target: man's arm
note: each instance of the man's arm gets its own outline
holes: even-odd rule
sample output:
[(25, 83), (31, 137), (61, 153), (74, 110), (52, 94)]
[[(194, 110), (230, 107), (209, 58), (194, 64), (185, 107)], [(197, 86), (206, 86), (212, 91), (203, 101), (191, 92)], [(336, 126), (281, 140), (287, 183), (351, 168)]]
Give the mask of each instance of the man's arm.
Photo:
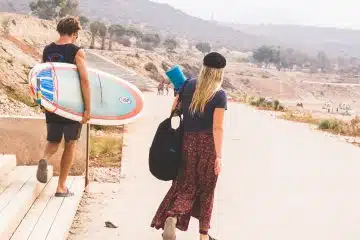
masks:
[(86, 65), (85, 56), (85, 51), (81, 48), (76, 55), (75, 59), (75, 63), (77, 66), (80, 77), (80, 80), (82, 92), (84, 103), (84, 118), (82, 122), (82, 123), (86, 123), (89, 120), (91, 111), (91, 103), (90, 86), (88, 78), (88, 73)]

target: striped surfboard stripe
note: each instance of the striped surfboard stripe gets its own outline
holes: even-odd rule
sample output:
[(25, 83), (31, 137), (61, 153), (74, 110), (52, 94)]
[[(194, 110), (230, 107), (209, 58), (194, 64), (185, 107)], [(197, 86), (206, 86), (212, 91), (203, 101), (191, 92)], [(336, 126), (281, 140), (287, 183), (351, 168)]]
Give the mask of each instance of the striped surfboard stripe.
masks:
[(41, 71), (37, 76), (38, 79), (40, 79), (40, 86), (41, 94), (48, 100), (52, 102), (54, 101), (54, 93), (55, 89), (54, 84), (52, 71), (50, 70), (43, 70), (45, 71)]

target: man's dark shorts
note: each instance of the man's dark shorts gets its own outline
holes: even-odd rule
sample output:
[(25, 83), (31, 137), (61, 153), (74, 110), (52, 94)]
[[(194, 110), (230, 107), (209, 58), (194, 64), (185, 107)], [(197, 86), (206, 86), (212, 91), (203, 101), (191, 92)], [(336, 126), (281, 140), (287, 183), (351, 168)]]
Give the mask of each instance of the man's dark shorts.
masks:
[(61, 142), (63, 135), (65, 139), (65, 142), (73, 141), (77, 141), (80, 137), (82, 128), (82, 124), (80, 123), (47, 123), (47, 141), (51, 142), (55, 142), (57, 143)]

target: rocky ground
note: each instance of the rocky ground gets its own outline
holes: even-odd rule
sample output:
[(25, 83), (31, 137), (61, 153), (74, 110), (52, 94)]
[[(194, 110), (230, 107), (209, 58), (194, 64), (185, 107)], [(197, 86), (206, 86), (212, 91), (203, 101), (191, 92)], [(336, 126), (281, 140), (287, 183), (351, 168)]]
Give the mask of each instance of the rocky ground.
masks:
[(0, 115), (19, 116), (40, 116), (41, 112), (35, 109), (28, 106), (21, 102), (13, 100), (14, 99), (9, 98), (3, 93), (4, 94), (0, 94)]

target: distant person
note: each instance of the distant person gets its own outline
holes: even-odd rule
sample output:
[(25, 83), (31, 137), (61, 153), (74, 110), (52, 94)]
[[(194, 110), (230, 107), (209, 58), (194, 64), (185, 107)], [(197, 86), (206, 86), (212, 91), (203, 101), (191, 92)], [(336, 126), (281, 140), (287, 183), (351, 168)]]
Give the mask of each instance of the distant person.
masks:
[[(197, 80), (191, 80), (179, 91), (183, 93), (182, 108), (184, 115), (184, 131), (183, 154), (184, 166), (176, 180), (174, 180), (170, 189), (158, 209), (150, 226), (159, 229), (164, 229), (163, 236), (163, 240), (176, 240), (176, 228), (183, 231), (187, 231), (191, 216), (199, 219), (199, 226), (200, 240), (212, 240), (208, 233), (210, 226), (214, 200), (214, 193), (217, 181), (221, 168), (223, 153), (222, 149), (223, 143), (223, 133), (224, 115), (227, 108), (227, 97), (225, 92), (221, 88), (226, 63), (226, 59), (218, 53), (213, 52), (205, 56), (203, 63), (203, 67)], [(173, 105), (174, 110), (178, 100), (177, 96)]]
[(163, 90), (163, 86), (164, 87), (162, 82), (160, 82), (158, 86), (158, 90), (157, 95), (162, 95)]
[(78, 38), (79, 32), (81, 29), (80, 23), (75, 17), (66, 17), (59, 22), (57, 26), (57, 30), (60, 35), (58, 40), (46, 46), (43, 52), (43, 62), (59, 62), (73, 64), (77, 65), (80, 77), (80, 81), (84, 102), (84, 109), (83, 120), (80, 122), (70, 120), (45, 110), (47, 129), (47, 144), (44, 153), (43, 158), (39, 161), (37, 173), (37, 178), (39, 182), (44, 183), (48, 182), (48, 161), (58, 150), (61, 141), (64, 135), (65, 143), (65, 148), (61, 159), (59, 180), (55, 196), (58, 197), (70, 197), (74, 195), (66, 186), (66, 181), (74, 158), (76, 147), (76, 143), (80, 136), (83, 124), (87, 123), (90, 118), (90, 89), (86, 64), (85, 59), (85, 51), (74, 44)]
[(166, 83), (166, 94), (168, 97), (169, 93), (169, 89), (170, 85), (169, 87), (170, 83)]

